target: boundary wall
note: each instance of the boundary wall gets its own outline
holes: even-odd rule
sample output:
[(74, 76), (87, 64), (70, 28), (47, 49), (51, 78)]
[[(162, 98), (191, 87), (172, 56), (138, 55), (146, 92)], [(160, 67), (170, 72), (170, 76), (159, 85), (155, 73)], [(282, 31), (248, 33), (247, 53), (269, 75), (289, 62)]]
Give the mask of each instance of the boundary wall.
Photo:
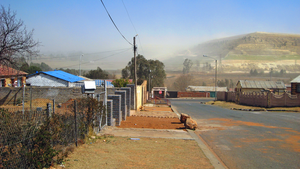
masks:
[(282, 94), (275, 94), (270, 92), (258, 93), (251, 93), (231, 92), (218, 92), (217, 99), (217, 100), (230, 102), (234, 102), (238, 104), (245, 105), (261, 107), (267, 107), (265, 108), (272, 107), (296, 107), (300, 106), (300, 95), (292, 95), (289, 93), (285, 92)]
[(210, 97), (210, 92), (178, 92), (177, 97), (177, 98), (184, 97)]

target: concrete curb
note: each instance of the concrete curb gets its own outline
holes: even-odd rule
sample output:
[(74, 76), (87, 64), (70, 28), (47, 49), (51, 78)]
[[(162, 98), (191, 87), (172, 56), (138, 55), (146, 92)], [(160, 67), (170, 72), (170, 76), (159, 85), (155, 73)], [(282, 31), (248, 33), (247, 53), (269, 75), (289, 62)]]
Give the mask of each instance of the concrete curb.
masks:
[(176, 112), (176, 114), (180, 120), (180, 115), (176, 109), (174, 105), (173, 107), (171, 104), (171, 109), (172, 109), (175, 114)]
[(202, 150), (205, 155), (210, 161), (212, 165), (213, 165), (215, 169), (227, 169), (227, 167), (223, 166), (223, 163), (219, 161), (217, 157), (213, 154), (203, 141), (193, 132), (195, 131), (189, 130), (188, 129), (189, 134), (193, 137), (198, 144), (198, 145)]

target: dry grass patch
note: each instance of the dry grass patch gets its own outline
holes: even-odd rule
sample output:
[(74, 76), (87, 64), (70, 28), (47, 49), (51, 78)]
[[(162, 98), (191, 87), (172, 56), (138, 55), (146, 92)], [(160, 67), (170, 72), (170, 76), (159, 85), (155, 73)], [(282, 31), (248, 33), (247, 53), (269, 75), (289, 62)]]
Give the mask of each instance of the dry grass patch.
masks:
[(232, 102), (220, 101), (209, 101), (211, 102), (206, 102), (206, 104), (213, 105), (214, 105), (225, 108), (230, 109), (234, 108), (237, 109), (264, 109), (268, 111), (283, 111), (290, 112), (288, 111), (293, 112), (300, 112), (300, 107), (282, 107), (266, 108), (250, 106), (240, 105)]
[(90, 144), (85, 144), (79, 147), (71, 154), (70, 154), (65, 163), (65, 167), (74, 169), (91, 168), (200, 168), (213, 168), (209, 161), (205, 156), (194, 140), (165, 139), (151, 138), (140, 138), (140, 140), (131, 140), (130, 138), (122, 137), (115, 137), (112, 136), (108, 137), (103, 137), (99, 139), (94, 143)]

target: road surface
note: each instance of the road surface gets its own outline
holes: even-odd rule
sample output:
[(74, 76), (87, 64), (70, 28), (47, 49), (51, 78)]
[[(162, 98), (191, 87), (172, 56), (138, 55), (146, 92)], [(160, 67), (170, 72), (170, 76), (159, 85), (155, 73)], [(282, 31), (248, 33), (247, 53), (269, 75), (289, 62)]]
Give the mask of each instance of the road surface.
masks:
[(226, 166), (231, 169), (260, 168), (286, 168), (293, 169), (300, 168), (300, 113), (274, 112), (264, 112), (238, 111), (226, 109), (210, 105), (201, 104), (201, 102), (211, 101), (208, 99), (170, 99), (172, 106), (176, 108), (179, 113), (184, 113), (188, 114), (197, 121), (199, 129), (195, 131), (207, 144), (212, 151), (217, 155)]

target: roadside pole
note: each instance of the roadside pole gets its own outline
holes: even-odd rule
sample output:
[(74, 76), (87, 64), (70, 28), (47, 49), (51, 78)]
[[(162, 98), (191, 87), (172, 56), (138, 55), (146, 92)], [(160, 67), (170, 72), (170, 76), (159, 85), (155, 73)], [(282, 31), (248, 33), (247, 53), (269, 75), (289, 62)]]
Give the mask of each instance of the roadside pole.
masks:
[(136, 59), (136, 47), (135, 40), (135, 36), (133, 37), (134, 51), (134, 68), (135, 72), (134, 70), (135, 76), (134, 74), (135, 88), (135, 110), (137, 110), (137, 74)]

